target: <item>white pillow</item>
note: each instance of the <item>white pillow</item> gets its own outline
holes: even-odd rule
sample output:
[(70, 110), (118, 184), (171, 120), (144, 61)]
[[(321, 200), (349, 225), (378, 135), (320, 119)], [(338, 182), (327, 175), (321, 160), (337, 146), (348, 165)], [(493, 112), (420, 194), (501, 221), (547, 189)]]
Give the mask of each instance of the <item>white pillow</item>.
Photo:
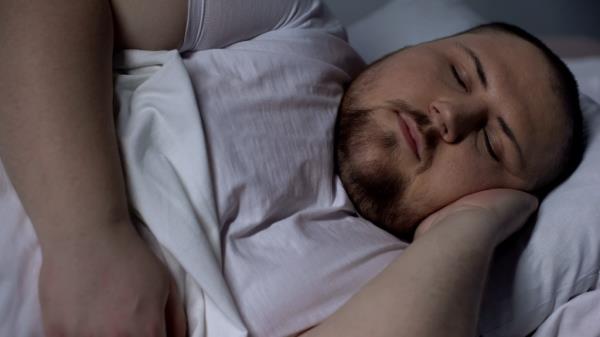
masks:
[(467, 29), (484, 22), (484, 20), (460, 1), (454, 0), (396, 0), (389, 2), (347, 27), (348, 34), (350, 43), (368, 63), (373, 61), (386, 54), (396, 50), (401, 47), (446, 36)]
[(600, 55), (594, 57), (588, 56), (589, 57), (567, 59), (565, 60), (568, 66), (577, 79), (581, 92), (592, 98), (595, 102), (600, 103)]
[[(480, 330), (483, 336), (525, 336), (536, 328), (553, 310), (573, 297), (597, 286), (600, 261), (600, 178), (600, 106), (589, 98), (582, 96), (581, 102), (584, 112), (584, 121), (589, 130), (589, 144), (582, 164), (570, 178), (555, 190), (542, 202), (535, 226), (530, 226), (499, 247), (490, 275), (490, 280), (484, 298), (480, 321)], [(368, 63), (400, 47), (455, 33), (486, 21), (459, 1), (409, 0), (396, 0), (389, 3), (348, 27), (349, 40)], [(578, 78), (581, 83), (589, 83), (590, 79)]]

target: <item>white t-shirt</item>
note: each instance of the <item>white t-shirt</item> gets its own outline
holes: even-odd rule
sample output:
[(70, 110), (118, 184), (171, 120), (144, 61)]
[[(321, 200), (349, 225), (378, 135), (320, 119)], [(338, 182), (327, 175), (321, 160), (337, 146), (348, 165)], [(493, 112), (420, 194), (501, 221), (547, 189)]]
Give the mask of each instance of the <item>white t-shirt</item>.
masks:
[(279, 336), (297, 333), (317, 324), (335, 311), (368, 281), (399, 255), (406, 245), (372, 224), (357, 216), (334, 170), (333, 139), (337, 110), (344, 88), (365, 64), (346, 41), (343, 29), (319, 1), (285, 0), (190, 0), (186, 38), (180, 50), (193, 83), (206, 134), (222, 236), (225, 275), (243, 318), (253, 336)]

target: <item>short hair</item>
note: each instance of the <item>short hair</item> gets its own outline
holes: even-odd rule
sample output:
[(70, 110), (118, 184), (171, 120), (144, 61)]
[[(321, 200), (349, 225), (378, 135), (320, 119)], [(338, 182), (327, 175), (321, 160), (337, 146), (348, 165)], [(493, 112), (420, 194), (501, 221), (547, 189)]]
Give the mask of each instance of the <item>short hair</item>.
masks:
[(582, 160), (587, 141), (586, 131), (584, 127), (582, 112), (580, 105), (578, 84), (574, 76), (565, 63), (547, 46), (539, 39), (518, 26), (502, 22), (491, 22), (471, 28), (458, 34), (486, 32), (499, 32), (513, 35), (530, 43), (540, 50), (548, 62), (553, 72), (554, 82), (550, 84), (557, 95), (566, 114), (567, 123), (566, 127), (570, 130), (566, 141), (561, 150), (555, 168), (556, 174), (546, 181), (542, 182), (540, 186), (535, 186), (533, 193), (542, 198), (570, 176), (579, 165)]

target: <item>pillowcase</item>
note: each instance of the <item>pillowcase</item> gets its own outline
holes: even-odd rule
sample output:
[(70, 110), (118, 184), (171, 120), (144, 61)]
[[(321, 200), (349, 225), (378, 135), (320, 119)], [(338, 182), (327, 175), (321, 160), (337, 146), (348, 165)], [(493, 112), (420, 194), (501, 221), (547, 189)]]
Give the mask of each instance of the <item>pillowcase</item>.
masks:
[[(600, 262), (600, 172), (600, 106), (588, 97), (582, 96), (581, 102), (584, 113), (584, 122), (588, 129), (588, 144), (582, 164), (569, 179), (549, 194), (541, 204), (535, 224), (526, 227), (498, 248), (491, 270), (482, 306), (479, 328), (482, 336), (524, 336), (531, 332), (559, 306), (578, 294), (597, 287)], [(423, 1), (395, 0), (388, 3), (348, 27), (349, 41), (368, 63), (401, 47), (449, 35), (486, 21), (459, 1)], [(589, 79), (578, 78), (579, 82), (588, 83)]]
[(595, 102), (600, 103), (600, 55), (593, 57), (587, 57), (567, 59), (565, 61), (568, 66), (576, 78), (579, 85), (580, 90), (595, 101)]
[(349, 42), (358, 52), (369, 63), (401, 47), (446, 36), (473, 27), (486, 21), (478, 15), (460, 1), (452, 0), (394, 0), (387, 3), (347, 27)]

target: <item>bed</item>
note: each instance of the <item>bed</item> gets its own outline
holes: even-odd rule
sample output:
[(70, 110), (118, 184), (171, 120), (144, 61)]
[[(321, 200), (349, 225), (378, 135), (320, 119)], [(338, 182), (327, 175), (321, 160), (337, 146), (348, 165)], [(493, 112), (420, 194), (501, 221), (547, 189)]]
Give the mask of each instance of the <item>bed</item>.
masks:
[[(184, 292), (192, 336), (245, 336), (249, 333), (221, 274), (219, 233), (211, 225), (215, 220), (211, 194), (201, 187), (210, 186), (210, 173), (203, 161), (207, 154), (173, 149), (205, 148), (202, 131), (184, 132), (199, 123), (192, 89), (183, 61), (176, 51), (154, 52), (129, 51), (119, 56), (116, 69), (117, 81), (116, 88), (120, 103), (119, 130), (133, 202), (146, 238), (171, 269)], [(585, 159), (577, 173), (543, 202), (536, 222), (501, 246), (493, 266), (480, 320), (481, 336), (597, 336), (600, 332), (600, 289), (600, 213), (596, 206), (600, 203), (600, 144), (597, 136), (600, 129), (600, 56), (566, 59), (580, 83), (584, 110), (590, 137)], [(2, 217), (0, 238), (0, 336), (42, 336), (39, 305), (37, 301), (37, 275), (41, 261), (41, 253), (33, 229), (3, 169), (0, 164), (0, 213)], [(390, 1), (348, 26), (349, 41), (368, 62), (398, 47), (460, 31), (484, 20), (459, 1), (397, 1)], [(151, 119), (147, 114), (167, 111), (175, 107), (188, 107), (185, 114), (171, 115), (168, 123), (159, 126), (162, 131), (149, 140), (137, 126)], [(286, 335), (315, 320), (308, 311), (300, 320), (283, 324), (265, 335)], [(147, 155), (142, 166), (139, 160), (139, 142), (145, 139)], [(169, 92), (172, 96), (166, 101), (158, 100), (157, 92)], [(189, 137), (172, 138), (174, 130)], [(178, 232), (166, 224), (179, 223)], [(164, 214), (165, 206), (170, 208), (169, 219)]]

